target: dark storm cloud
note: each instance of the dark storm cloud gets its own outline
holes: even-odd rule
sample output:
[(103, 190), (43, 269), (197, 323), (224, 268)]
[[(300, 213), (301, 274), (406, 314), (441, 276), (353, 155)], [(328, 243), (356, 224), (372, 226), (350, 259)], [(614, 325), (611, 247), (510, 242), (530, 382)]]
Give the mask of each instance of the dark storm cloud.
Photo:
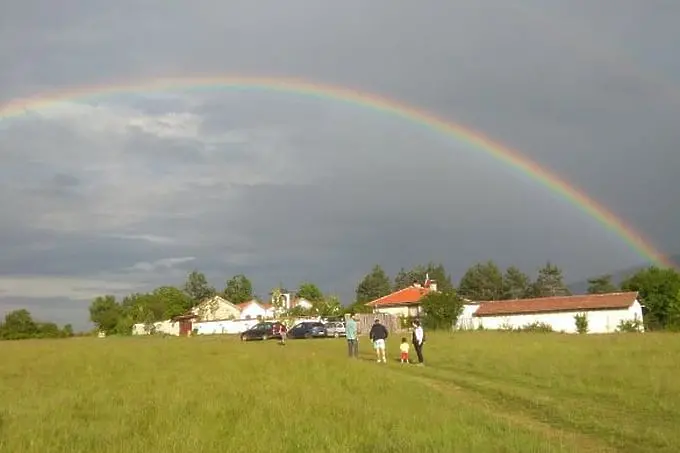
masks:
[[(220, 288), (229, 275), (246, 271), (263, 297), (279, 280), (290, 287), (308, 278), (348, 299), (360, 275), (378, 261), (391, 271), (432, 259), (445, 262), (455, 278), (477, 260), (493, 258), (503, 265), (516, 264), (531, 272), (548, 258), (565, 267), (569, 281), (639, 263), (641, 258), (612, 233), (534, 181), (472, 147), (406, 120), (334, 101), (281, 93), (212, 88), (85, 98), (10, 121), (0, 119), (0, 243), (4, 244), (0, 264), (1, 308), (25, 305), (47, 316), (87, 316), (83, 300), (106, 291), (123, 294), (165, 283), (179, 283), (191, 268), (200, 268)], [(583, 189), (670, 252), (680, 250), (677, 184), (680, 102), (680, 71), (672, 47), (680, 38), (672, 18), (680, 16), (679, 2), (522, 2), (440, 2), (424, 7), (418, 2), (290, 0), (286, 2), (200, 1), (182, 6), (161, 2), (64, 0), (57, 11), (43, 0), (30, 0), (5, 7), (0, 18), (0, 66), (0, 101), (80, 85), (117, 84), (154, 77), (244, 74), (299, 77), (371, 91), (406, 102), (481, 131), (551, 169)]]

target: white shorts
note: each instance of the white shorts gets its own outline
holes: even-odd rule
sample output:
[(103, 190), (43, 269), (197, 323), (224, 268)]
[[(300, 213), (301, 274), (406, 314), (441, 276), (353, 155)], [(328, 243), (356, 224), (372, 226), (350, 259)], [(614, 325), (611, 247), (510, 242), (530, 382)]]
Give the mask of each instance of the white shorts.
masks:
[(374, 341), (374, 348), (377, 349), (385, 349), (385, 340), (383, 339), (378, 339)]

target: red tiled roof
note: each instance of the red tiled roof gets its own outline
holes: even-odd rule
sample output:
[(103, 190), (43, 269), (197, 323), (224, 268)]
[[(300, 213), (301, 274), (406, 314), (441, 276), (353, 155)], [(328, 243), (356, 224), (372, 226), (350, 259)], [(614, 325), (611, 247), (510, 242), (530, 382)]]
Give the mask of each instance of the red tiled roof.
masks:
[(375, 307), (398, 305), (407, 305), (418, 304), (423, 296), (424, 296), (431, 290), (428, 288), (412, 286), (405, 288), (367, 303), (364, 305)]
[(479, 302), (479, 307), (473, 316), (486, 316), (509, 315), (529, 313), (609, 309), (628, 308), (637, 298), (638, 292), (619, 292), (617, 293), (550, 297), (504, 301), (489, 301)]

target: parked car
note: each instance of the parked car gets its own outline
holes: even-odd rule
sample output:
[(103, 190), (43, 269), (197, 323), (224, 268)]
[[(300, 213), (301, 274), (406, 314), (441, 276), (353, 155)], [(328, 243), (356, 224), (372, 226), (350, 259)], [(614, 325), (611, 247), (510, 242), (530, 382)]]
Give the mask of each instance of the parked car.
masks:
[(242, 333), (241, 333), (240, 337), (242, 341), (253, 340), (265, 340), (273, 338), (281, 339), (280, 330), (282, 324), (277, 321), (275, 322), (261, 322), (253, 326)]
[(327, 336), (332, 336), (337, 338), (341, 336), (345, 336), (346, 332), (345, 327), (345, 322), (327, 322), (325, 325), (327, 332)]
[(322, 338), (327, 336), (327, 330), (323, 323), (316, 321), (303, 321), (292, 327), (287, 333), (287, 337), (291, 339), (314, 338)]

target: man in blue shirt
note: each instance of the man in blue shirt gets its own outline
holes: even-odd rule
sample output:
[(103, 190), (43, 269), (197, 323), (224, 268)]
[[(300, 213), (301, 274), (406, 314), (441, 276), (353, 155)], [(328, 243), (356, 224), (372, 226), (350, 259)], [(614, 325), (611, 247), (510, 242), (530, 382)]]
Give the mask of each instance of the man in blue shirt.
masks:
[(358, 327), (356, 319), (356, 315), (352, 312), (346, 323), (346, 338), (348, 346), (348, 353), (350, 357), (358, 358)]

